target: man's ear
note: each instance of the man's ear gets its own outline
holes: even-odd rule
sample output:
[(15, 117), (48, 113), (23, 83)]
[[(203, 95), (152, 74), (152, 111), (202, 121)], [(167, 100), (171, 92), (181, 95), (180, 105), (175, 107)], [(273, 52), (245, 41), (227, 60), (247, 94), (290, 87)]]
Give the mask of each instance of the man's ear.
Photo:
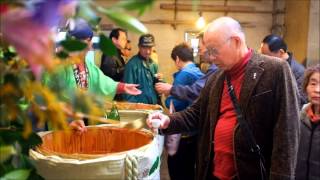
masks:
[(282, 56), (284, 53), (287, 53), (282, 49), (279, 50), (279, 51)]
[(233, 40), (234, 40), (237, 47), (241, 47), (240, 46), (242, 42), (241, 39), (237, 36), (234, 36), (230, 37), (231, 42)]
[(115, 44), (116, 44), (118, 39), (114, 37), (111, 38), (111, 39), (114, 45)]
[(179, 61), (180, 63), (180, 59), (177, 55), (175, 60), (177, 64)]

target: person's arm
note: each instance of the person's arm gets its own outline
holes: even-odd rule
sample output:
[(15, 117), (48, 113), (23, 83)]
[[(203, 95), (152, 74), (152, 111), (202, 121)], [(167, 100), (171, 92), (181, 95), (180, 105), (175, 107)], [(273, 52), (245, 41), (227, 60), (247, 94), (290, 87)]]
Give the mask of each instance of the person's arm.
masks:
[(206, 81), (206, 79), (204, 78), (200, 78), (200, 79), (196, 81), (191, 85), (176, 85), (172, 86), (171, 90), (170, 91), (170, 95), (171, 95), (176, 98), (186, 100), (190, 102), (193, 102), (199, 95), (202, 88), (203, 88)]
[(87, 62), (87, 65), (89, 73), (89, 86), (88, 90), (92, 92), (99, 94), (97, 95), (102, 95), (106, 97), (108, 101), (109, 100), (113, 100), (114, 97), (117, 91), (118, 82), (115, 81), (109, 77), (103, 74), (103, 73), (96, 65)]
[(277, 106), (275, 110), (276, 114), (276, 121), (273, 132), (273, 147), (271, 160), (270, 179), (294, 179), (294, 176), (296, 163), (298, 147), (299, 129), (299, 109), (298, 94), (297, 89), (294, 82), (295, 81), (290, 71), (288, 63), (284, 62), (280, 62), (278, 68), (277, 75), (275, 93), (277, 96), (275, 101)]
[[(193, 75), (188, 72), (182, 71), (181, 71), (177, 73), (174, 80), (173, 85), (172, 87), (179, 86), (189, 86), (189, 85), (194, 83), (195, 82), (197, 77)], [(170, 96), (166, 99), (165, 104), (166, 102), (166, 107), (169, 108), (170, 101), (172, 101), (176, 111), (180, 111), (184, 109), (190, 104), (194, 101), (189, 101), (185, 99), (183, 99), (177, 98), (173, 96)]]
[(160, 113), (154, 113), (148, 116), (147, 122), (148, 126), (152, 128), (152, 121), (156, 121), (160, 120), (160, 125), (161, 133), (164, 134), (175, 134), (183, 132), (188, 132), (192, 131), (197, 130), (202, 123), (201, 121), (205, 119), (200, 117), (202, 117), (200, 112), (202, 108), (202, 115), (204, 115), (205, 114), (203, 108), (208, 106), (209, 102), (208, 94), (211, 93), (212, 84), (215, 83), (216, 79), (214, 78), (210, 79), (210, 81), (208, 81), (201, 91), (199, 96), (193, 104), (186, 109), (182, 111), (174, 113), (168, 116)]
[(140, 85), (136, 84), (130, 84), (119, 82), (117, 88), (116, 93), (119, 94), (124, 94), (124, 93), (132, 95), (138, 95), (142, 93), (142, 91), (136, 88)]
[(208, 79), (213, 73), (217, 71), (217, 67), (215, 65), (211, 65), (207, 73), (202, 77), (196, 81), (191, 85), (177, 85), (172, 87), (169, 94), (177, 98), (186, 100), (190, 102), (192, 102), (196, 100), (199, 97), (201, 89), (203, 88), (205, 84)]

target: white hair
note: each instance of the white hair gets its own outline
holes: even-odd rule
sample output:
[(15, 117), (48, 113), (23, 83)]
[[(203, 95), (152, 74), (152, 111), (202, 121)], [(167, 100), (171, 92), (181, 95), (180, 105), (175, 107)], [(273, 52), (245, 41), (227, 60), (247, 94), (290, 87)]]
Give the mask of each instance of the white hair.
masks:
[(245, 41), (245, 35), (243, 31), (239, 22), (234, 19), (230, 17), (221, 17), (212, 21), (207, 27), (205, 31), (206, 33), (215, 32), (219, 30), (223, 33), (220, 35), (224, 35), (226, 37), (234, 36), (238, 36), (244, 43)]

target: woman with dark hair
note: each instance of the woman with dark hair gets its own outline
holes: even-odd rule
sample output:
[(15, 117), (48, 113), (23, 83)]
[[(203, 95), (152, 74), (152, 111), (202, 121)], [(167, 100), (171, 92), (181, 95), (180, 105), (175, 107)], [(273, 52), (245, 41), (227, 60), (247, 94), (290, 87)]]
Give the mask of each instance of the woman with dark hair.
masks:
[(276, 35), (272, 34), (270, 34), (265, 37), (262, 42), (261, 45), (260, 49), (261, 53), (267, 55), (277, 57), (288, 62), (295, 78), (296, 80), (299, 91), (300, 108), (303, 104), (307, 103), (307, 99), (302, 89), (303, 77), (304, 72), (305, 68), (295, 60), (292, 53), (287, 51), (287, 45), (282, 38)]
[(310, 67), (306, 70), (304, 79), (303, 88), (307, 95), (309, 103), (304, 105), (301, 112), (300, 140), (298, 155), (297, 159), (296, 178), (298, 180), (313, 180), (320, 179), (320, 64)]
[[(167, 149), (168, 153), (168, 167), (170, 178), (173, 180), (177, 180), (181, 179), (188, 180), (194, 179), (196, 148), (197, 140), (197, 130), (187, 133), (182, 133), (181, 136), (180, 143), (179, 141), (177, 152), (174, 154)], [(185, 43), (181, 43), (173, 48), (171, 55), (171, 59), (173, 60), (178, 71), (173, 74), (173, 86), (182, 85), (191, 85), (200, 78), (204, 75), (198, 67), (194, 63), (193, 51), (191, 47)], [(169, 95), (165, 101), (166, 108), (170, 108), (170, 102), (172, 102), (175, 111), (181, 111), (187, 108), (192, 102)]]

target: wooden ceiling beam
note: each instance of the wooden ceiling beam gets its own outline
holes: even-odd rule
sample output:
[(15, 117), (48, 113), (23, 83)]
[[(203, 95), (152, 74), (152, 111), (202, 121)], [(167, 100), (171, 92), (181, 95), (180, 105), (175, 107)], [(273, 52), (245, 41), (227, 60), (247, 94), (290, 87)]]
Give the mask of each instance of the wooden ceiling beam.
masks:
[[(144, 24), (164, 24), (173, 25), (171, 26), (176, 25), (195, 25), (195, 21), (185, 20), (173, 20), (159, 19), (156, 19), (152, 20), (143, 20), (139, 21), (142, 22)], [(256, 27), (253, 23), (247, 22), (240, 22), (241, 26), (244, 27)]]
[[(252, 6), (235, 6), (227, 5), (229, 6), (219, 5), (208, 5), (200, 4), (196, 6), (196, 10), (196, 11), (209, 12), (226, 12), (245, 13), (284, 13), (284, 11), (276, 11), (276, 12), (272, 10), (268, 11), (269, 10), (256, 10), (256, 8)], [(175, 4), (177, 5), (170, 3), (161, 3), (160, 5), (160, 9), (167, 10), (174, 10), (176, 9), (178, 11), (194, 11), (195, 9), (194, 9), (192, 4)]]

